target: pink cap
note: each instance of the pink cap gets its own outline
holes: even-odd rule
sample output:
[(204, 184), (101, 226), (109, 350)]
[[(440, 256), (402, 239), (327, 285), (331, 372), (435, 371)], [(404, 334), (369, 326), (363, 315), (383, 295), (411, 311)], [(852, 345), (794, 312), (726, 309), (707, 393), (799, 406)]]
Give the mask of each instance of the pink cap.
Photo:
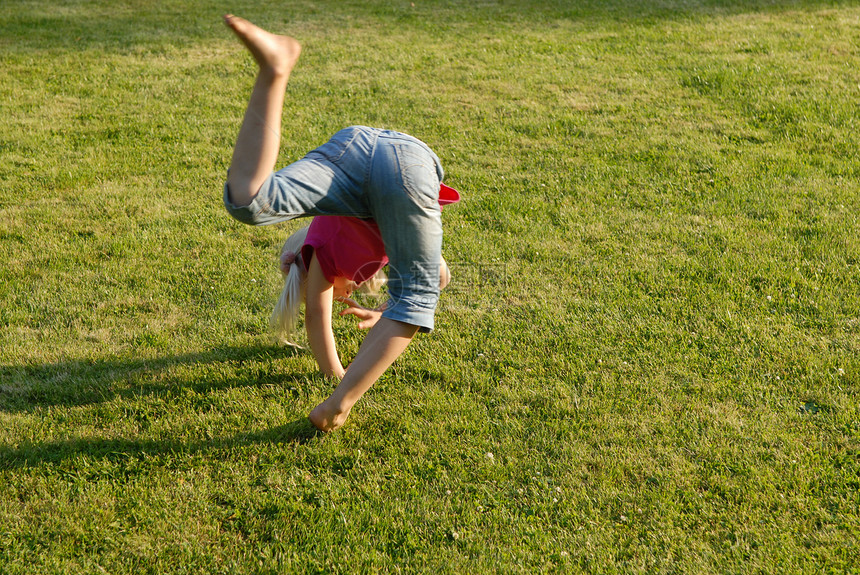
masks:
[(460, 195), (458, 191), (442, 183), (440, 185), (439, 202), (440, 206), (455, 203), (460, 201)]

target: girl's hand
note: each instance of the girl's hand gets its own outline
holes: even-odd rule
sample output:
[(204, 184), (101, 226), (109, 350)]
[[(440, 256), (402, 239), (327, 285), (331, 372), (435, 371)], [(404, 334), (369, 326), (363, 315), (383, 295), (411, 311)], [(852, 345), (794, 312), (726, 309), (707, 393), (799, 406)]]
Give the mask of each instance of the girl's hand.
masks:
[(359, 319), (358, 329), (368, 329), (374, 326), (382, 316), (382, 313), (388, 305), (385, 303), (377, 309), (371, 310), (360, 305), (354, 300), (350, 298), (344, 297), (337, 300), (349, 306), (338, 314), (341, 316), (353, 315)]

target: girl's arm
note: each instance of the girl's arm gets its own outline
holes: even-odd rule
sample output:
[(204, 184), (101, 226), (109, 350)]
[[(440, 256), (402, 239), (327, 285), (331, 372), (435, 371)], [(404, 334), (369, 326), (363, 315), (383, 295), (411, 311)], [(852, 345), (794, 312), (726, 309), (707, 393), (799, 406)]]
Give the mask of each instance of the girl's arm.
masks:
[(308, 273), (306, 290), (305, 322), (309, 344), (321, 371), (325, 375), (343, 378), (345, 371), (338, 357), (332, 326), (332, 311), (333, 285), (326, 280), (315, 254), (311, 258)]

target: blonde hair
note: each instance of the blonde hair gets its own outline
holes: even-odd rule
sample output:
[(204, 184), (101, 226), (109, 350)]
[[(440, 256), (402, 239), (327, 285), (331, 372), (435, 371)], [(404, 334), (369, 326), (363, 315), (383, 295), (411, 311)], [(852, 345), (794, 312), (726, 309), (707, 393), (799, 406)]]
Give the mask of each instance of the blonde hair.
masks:
[(306, 275), (301, 267), (301, 251), (307, 235), (309, 226), (305, 226), (292, 234), (283, 245), (281, 252), (281, 256), (288, 252), (295, 254), (295, 258), (286, 270), (281, 266), (281, 271), (284, 277), (284, 286), (280, 296), (275, 305), (270, 321), (270, 325), (277, 339), (285, 343), (291, 343), (302, 301), (305, 297), (305, 283)]
[[(287, 252), (294, 254), (294, 259), (286, 268), (279, 266), (284, 277), (284, 286), (270, 318), (270, 325), (276, 339), (280, 342), (296, 346), (297, 344), (291, 341), (293, 337), (302, 302), (304, 301), (306, 292), (306, 275), (304, 264), (301, 260), (301, 254), (308, 232), (309, 226), (305, 226), (292, 234), (284, 243), (281, 250), (281, 259)], [(379, 297), (382, 287), (387, 283), (387, 276), (381, 268), (376, 274), (358, 286), (353, 281), (354, 291), (361, 293)]]
[(381, 269), (376, 272), (376, 274), (358, 286), (356, 292), (373, 296), (379, 296), (381, 293), (381, 289), (387, 284), (387, 274)]

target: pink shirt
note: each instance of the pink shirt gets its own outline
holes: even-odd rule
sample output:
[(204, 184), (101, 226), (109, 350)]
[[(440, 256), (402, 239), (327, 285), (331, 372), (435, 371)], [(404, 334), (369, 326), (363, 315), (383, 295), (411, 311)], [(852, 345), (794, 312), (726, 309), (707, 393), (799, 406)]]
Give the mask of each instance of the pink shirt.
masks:
[(335, 277), (344, 277), (360, 284), (372, 277), (388, 263), (381, 234), (376, 223), (372, 220), (341, 216), (315, 216), (311, 224), (301, 252), (303, 263), (308, 268), (312, 256), (315, 252), (325, 278), (333, 284)]

